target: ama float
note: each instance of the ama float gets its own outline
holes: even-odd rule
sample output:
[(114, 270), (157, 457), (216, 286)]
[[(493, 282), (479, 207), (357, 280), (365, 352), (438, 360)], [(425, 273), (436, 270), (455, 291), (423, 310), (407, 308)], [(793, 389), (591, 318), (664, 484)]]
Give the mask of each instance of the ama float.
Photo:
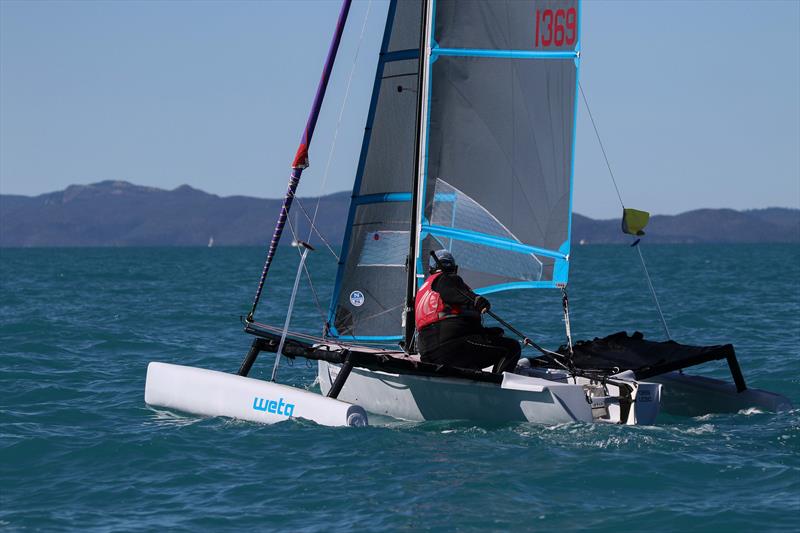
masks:
[[(784, 396), (748, 388), (731, 345), (694, 347), (669, 340), (659, 343), (621, 333), (589, 341), (572, 342), (567, 291), (570, 262), (574, 160), (580, 61), (580, 3), (575, 0), (392, 0), (389, 5), (332, 301), (321, 336), (290, 332), (291, 314), (310, 244), (298, 241), (300, 264), (283, 328), (258, 322), (254, 317), (304, 169), (308, 167), (311, 140), (352, 2), (344, 1), (304, 133), (292, 164), (291, 177), (244, 330), (255, 338), (236, 375), (163, 363), (149, 364), (145, 397), (147, 404), (212, 416), (226, 416), (261, 422), (277, 422), (294, 416), (327, 425), (366, 425), (368, 412), (407, 420), (464, 419), (487, 421), (525, 421), (550, 424), (574, 421), (652, 425), (661, 409), (679, 414), (736, 411), (750, 406), (776, 411), (790, 406)], [(459, 259), (461, 276), (479, 294), (525, 290), (553, 291), (562, 299), (565, 343), (555, 351), (543, 348), (507, 324), (536, 354), (522, 360), (514, 372), (501, 374), (422, 363), (415, 349), (414, 304), (431, 250), (448, 249)], [(275, 383), (281, 357), (317, 360), (321, 394)], [(733, 382), (686, 375), (685, 368), (723, 358), (729, 365)], [(271, 382), (247, 377), (260, 352), (276, 353)], [(636, 239), (642, 237), (648, 213), (624, 208), (622, 229)]]

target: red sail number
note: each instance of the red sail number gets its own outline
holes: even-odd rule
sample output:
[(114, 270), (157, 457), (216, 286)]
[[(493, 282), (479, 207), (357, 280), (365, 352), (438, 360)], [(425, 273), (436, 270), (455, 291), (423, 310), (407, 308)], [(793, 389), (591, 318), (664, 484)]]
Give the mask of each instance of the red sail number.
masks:
[(553, 46), (574, 45), (577, 38), (577, 10), (573, 7), (566, 10), (562, 9), (558, 9), (554, 11), (552, 9), (538, 10), (536, 12), (535, 47), (548, 47)]

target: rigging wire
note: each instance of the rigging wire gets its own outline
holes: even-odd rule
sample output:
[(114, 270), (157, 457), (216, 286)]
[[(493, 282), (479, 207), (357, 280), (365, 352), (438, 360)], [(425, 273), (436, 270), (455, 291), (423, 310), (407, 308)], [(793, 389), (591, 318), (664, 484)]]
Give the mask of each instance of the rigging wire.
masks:
[(654, 299), (655, 304), (663, 325), (667, 338), (671, 339), (670, 331), (669, 330), (663, 314), (652, 282), (647, 268), (645, 262), (641, 249), (637, 242), (636, 248), (642, 264), (647, 281)]
[(315, 289), (312, 280), (310, 273), (305, 263), (303, 267), (314, 300), (315, 306), (321, 319), (322, 319), (323, 323), (327, 320), (327, 318), (321, 304), (318, 294)]
[[(315, 229), (315, 222), (318, 214), (323, 191), (324, 191), (327, 183), (330, 168), (343, 116), (348, 100), (360, 50), (366, 32), (367, 24), (372, 5), (372, 0), (369, 0), (356, 49), (346, 85), (345, 93), (339, 113), (324, 172), (313, 216), (311, 222), (308, 239), (310, 241), (312, 233)], [(333, 254), (333, 251), (329, 245), (329, 249)], [(339, 257), (334, 253), (338, 261)]]
[[(595, 133), (604, 158), (613, 184), (621, 206), (624, 210), (625, 206), (605, 149), (603, 144), (596, 124), (591, 111), (588, 101), (581, 83), (579, 81), (579, 89)], [(636, 249), (654, 302), (667, 338), (671, 340), (671, 335), (669, 330), (647, 267), (639, 244), (641, 239), (637, 239), (632, 245)]]
[[(339, 256), (333, 249), (331, 245), (321, 232), (317, 228), (306, 210), (303, 206), (301, 201), (299, 198), (295, 198), (295, 200), (300, 208), (300, 209), (305, 217), (309, 222), (310, 226), (310, 232), (312, 231), (316, 234), (326, 247), (333, 256), (339, 261)], [(311, 232), (309, 235), (308, 242), (310, 242)], [(299, 226), (298, 229), (299, 232)]]
[(625, 207), (619, 188), (614, 175), (605, 149), (603, 144), (597, 127), (591, 111), (584, 91), (581, 83), (579, 81), (579, 87), (582, 98), (586, 108), (604, 158), (617, 195), (620, 203), (624, 210)]
[[(332, 158), (335, 151), (336, 142), (344, 113), (349, 96), (359, 53), (365, 34), (373, 0), (369, 0), (365, 14), (364, 20), (347, 82), (345, 93), (340, 110), (326, 164), (313, 216), (309, 215), (299, 198), (294, 198), (301, 211), (310, 224), (307, 243), (315, 233), (338, 262), (340, 257), (333, 249), (329, 242), (318, 229), (315, 223), (318, 213), (321, 199), (327, 183)], [(305, 263), (302, 268), (313, 296), (315, 307), (323, 322), (327, 320), (326, 315), (322, 308), (318, 294), (314, 287), (310, 273)], [(299, 224), (295, 227), (291, 219), (287, 219), (288, 225), (294, 241), (298, 241)], [(302, 256), (302, 252), (298, 247), (298, 253)]]
[[(303, 263), (303, 269), (313, 296), (316, 309), (323, 321), (325, 321), (326, 317), (321, 305), (318, 295), (315, 289), (306, 263)], [(291, 219), (287, 219), (289, 228), (292, 235), (293, 241), (297, 241), (297, 232), (292, 223)], [(298, 247), (297, 249), (300, 256), (302, 256), (302, 250)]]

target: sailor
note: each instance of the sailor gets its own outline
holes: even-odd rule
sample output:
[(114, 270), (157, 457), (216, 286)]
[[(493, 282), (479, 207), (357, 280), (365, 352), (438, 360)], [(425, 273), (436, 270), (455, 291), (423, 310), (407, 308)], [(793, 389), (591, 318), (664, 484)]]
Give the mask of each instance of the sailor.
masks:
[(416, 294), (415, 307), (415, 324), (418, 332), (417, 345), (422, 361), (469, 369), (481, 369), (492, 366), (492, 372), (513, 371), (522, 351), (518, 342), (503, 336), (503, 329), (496, 327), (484, 329), (480, 316), (491, 308), (487, 299), (474, 293), (457, 273), (458, 267), (452, 254), (446, 250), (438, 250), (430, 260), (430, 275)]

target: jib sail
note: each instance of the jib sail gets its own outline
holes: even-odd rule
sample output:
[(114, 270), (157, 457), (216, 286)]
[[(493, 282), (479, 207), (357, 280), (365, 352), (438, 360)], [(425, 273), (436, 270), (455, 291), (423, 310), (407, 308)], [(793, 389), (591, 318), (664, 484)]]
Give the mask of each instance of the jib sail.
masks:
[(393, 0), (390, 4), (353, 192), (347, 225), (328, 322), (329, 335), (334, 337), (386, 341), (400, 339), (400, 324), (406, 289), (406, 261), (411, 231), (411, 202), (414, 165), (418, 93), (418, 64), (422, 7), (421, 1)]

